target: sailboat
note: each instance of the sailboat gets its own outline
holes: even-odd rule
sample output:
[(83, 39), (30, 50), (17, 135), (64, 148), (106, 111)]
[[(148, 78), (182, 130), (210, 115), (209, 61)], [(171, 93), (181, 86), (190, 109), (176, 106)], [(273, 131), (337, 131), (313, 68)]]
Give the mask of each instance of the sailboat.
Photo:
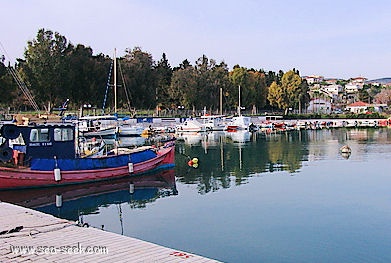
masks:
[(114, 49), (113, 62), (113, 68), (114, 74), (113, 78), (114, 96), (114, 114), (103, 115), (93, 116), (84, 116), (79, 118), (79, 123), (78, 128), (81, 133), (83, 137), (89, 138), (94, 137), (109, 139), (115, 138), (117, 136), (141, 136), (144, 130), (144, 127), (129, 124), (127, 120), (122, 119), (117, 117), (117, 68), (116, 49)]
[(231, 121), (227, 124), (227, 129), (228, 131), (245, 130), (249, 130), (253, 128), (254, 128), (254, 126), (251, 122), (251, 117), (241, 115), (241, 88), (239, 84), (239, 94), (238, 107), (237, 112), (238, 116), (233, 117)]

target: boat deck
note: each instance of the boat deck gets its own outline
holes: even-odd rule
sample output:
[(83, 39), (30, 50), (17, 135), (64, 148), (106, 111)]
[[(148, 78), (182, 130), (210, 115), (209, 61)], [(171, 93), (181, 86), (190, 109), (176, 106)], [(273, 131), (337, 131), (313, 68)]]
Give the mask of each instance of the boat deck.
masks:
[(75, 222), (57, 218), (53, 216), (29, 209), (3, 202), (0, 202), (0, 262), (168, 262), (172, 263), (177, 262), (191, 262), (204, 263), (217, 261), (186, 252), (176, 250), (133, 238), (124, 236), (117, 234), (108, 232), (92, 227), (83, 227), (77, 226)]

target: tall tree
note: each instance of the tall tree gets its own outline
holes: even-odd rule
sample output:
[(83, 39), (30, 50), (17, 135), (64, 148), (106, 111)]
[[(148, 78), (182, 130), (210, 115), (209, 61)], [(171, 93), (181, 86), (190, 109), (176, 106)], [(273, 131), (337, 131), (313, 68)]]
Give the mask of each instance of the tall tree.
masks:
[[(111, 58), (100, 54), (96, 56), (93, 56), (92, 48), (79, 44), (70, 51), (67, 58), (68, 64), (68, 88), (63, 96), (64, 97), (70, 98), (71, 102), (78, 106), (86, 103), (97, 106), (97, 108), (103, 108), (103, 105), (108, 75), (110, 70)], [(113, 105), (112, 101), (110, 104), (106, 101), (106, 105)]]
[(173, 73), (172, 69), (167, 58), (165, 53), (163, 53), (162, 56), (161, 60), (157, 62), (157, 64), (155, 68), (157, 85), (155, 95), (156, 93), (156, 103), (159, 108), (170, 108), (169, 90)]
[[(191, 109), (195, 108), (195, 103), (196, 103), (194, 94), (197, 92), (197, 80), (196, 71), (193, 66), (188, 63), (186, 67), (181, 67), (173, 72), (173, 74), (169, 91), (169, 95), (171, 99), (171, 106), (173, 109), (179, 106), (183, 106), (187, 109)], [(184, 62), (188, 62), (186, 59)]]
[(22, 64), (23, 70), (39, 103), (43, 103), (48, 105), (46, 109), (50, 112), (51, 104), (59, 102), (64, 98), (59, 98), (59, 94), (63, 94), (62, 90), (66, 83), (65, 81), (67, 72), (65, 59), (68, 49), (68, 43), (65, 37), (56, 32), (54, 34), (51, 30), (40, 29), (37, 34), (36, 38), (31, 41), (28, 41), (28, 45), (24, 55), (25, 57), (25, 63)]
[(288, 105), (287, 105), (285, 97), (285, 93), (283, 92), (282, 87), (280, 84), (279, 86), (275, 80), (269, 87), (267, 99), (268, 99), (271, 106), (274, 107), (281, 109), (287, 108)]
[(233, 69), (229, 74), (229, 77), (233, 87), (229, 94), (229, 101), (232, 106), (233, 106), (232, 110), (237, 110), (239, 105), (239, 87), (240, 85), (241, 97), (241, 103), (240, 101), (241, 106), (246, 105), (247, 105), (247, 98), (249, 97), (250, 91), (251, 93), (250, 88), (248, 84), (249, 74), (246, 68), (236, 65)]
[(219, 113), (223, 114), (226, 109), (229, 108), (226, 98), (227, 93), (231, 88), (231, 84), (229, 80), (229, 73), (227, 64), (223, 62), (219, 64), (214, 64), (211, 69), (210, 76), (210, 82), (211, 88), (214, 92), (211, 92), (211, 96), (215, 96), (212, 100), (213, 105), (218, 105)]
[(272, 106), (276, 106), (285, 111), (285, 114), (287, 114), (289, 109), (299, 105), (299, 101), (300, 102), (303, 95), (303, 87), (301, 86), (302, 82), (300, 77), (294, 70), (290, 70), (282, 75), (281, 84), (277, 84), (277, 82), (273, 82), (269, 89), (268, 99)]
[[(124, 71), (127, 85), (130, 90), (131, 96), (133, 100), (133, 107), (148, 109), (155, 108), (156, 104), (156, 87), (157, 81), (154, 72), (154, 62), (152, 58), (152, 55), (146, 52), (142, 51), (140, 47), (135, 47), (133, 50), (129, 49), (124, 50), (126, 53), (123, 61), (124, 65)], [(126, 101), (122, 99), (118, 102), (126, 105)], [(120, 98), (126, 98), (123, 94)]]

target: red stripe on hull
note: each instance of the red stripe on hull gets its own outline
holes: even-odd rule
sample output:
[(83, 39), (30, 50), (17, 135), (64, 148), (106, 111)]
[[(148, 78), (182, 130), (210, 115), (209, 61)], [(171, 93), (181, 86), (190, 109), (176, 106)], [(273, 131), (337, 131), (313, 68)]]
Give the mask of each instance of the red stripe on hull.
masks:
[(129, 173), (129, 170), (128, 166), (124, 166), (112, 168), (89, 170), (61, 171), (61, 180), (55, 182), (54, 171), (38, 171), (27, 168), (16, 168), (0, 167), (0, 189), (22, 188), (64, 185), (91, 182), (124, 177), (142, 173), (156, 169), (163, 165), (174, 164), (175, 158), (175, 146), (164, 148), (158, 151), (158, 156), (152, 159), (139, 163), (133, 164), (133, 173)]

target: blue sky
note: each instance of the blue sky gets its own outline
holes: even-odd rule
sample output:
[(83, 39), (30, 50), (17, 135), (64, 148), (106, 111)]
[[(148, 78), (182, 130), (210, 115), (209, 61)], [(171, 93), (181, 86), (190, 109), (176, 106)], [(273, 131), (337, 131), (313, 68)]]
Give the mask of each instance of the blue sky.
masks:
[(95, 54), (101, 53), (111, 55), (116, 47), (118, 55), (123, 55), (126, 48), (141, 47), (143, 51), (151, 53), (155, 61), (160, 60), (163, 52), (167, 55), (171, 66), (178, 66), (184, 59), (188, 59), (192, 64), (203, 55), (218, 62), (224, 61), (231, 68), (237, 64), (243, 67), (276, 71), (281, 69), (285, 71), (295, 68), (299, 70), (301, 75), (321, 75), (327, 77), (346, 78), (362, 76), (371, 79), (391, 77), (391, 0), (364, 1), (306, 0), (301, 1), (211, 0), (188, 1), (184, 0), (70, 0), (66, 1), (40, 0), (0, 0), (1, 12), (0, 41), (5, 49), (7, 58), (13, 62), (16, 58), (22, 58), (27, 42), (36, 36), (38, 29), (43, 28), (58, 32), (74, 44), (83, 44), (92, 48)]

